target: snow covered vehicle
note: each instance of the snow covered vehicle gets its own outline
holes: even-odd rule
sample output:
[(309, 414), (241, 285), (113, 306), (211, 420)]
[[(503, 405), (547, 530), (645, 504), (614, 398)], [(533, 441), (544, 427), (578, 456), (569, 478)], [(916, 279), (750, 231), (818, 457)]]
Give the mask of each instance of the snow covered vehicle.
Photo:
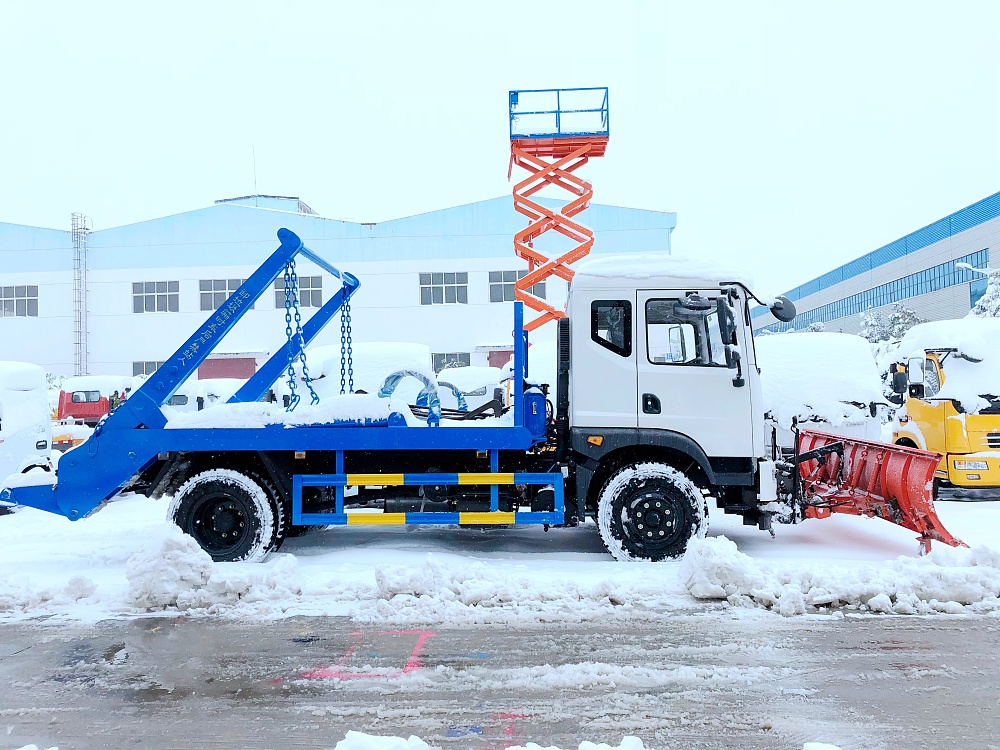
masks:
[[(443, 411), (434, 378), (415, 369), (389, 373), (376, 393), (351, 392), (358, 347), (352, 346), (349, 306), (361, 283), (304, 246), (294, 233), (282, 228), (279, 247), (122, 406), (101, 423), (86, 444), (64, 456), (55, 477), (39, 472), (16, 476), (0, 494), (21, 504), (79, 520), (125, 491), (172, 498), (168, 515), (216, 560), (260, 560), (299, 527), (384, 524), (502, 526), (527, 523), (559, 528), (595, 520), (606, 548), (618, 560), (662, 560), (682, 554), (691, 538), (706, 533), (707, 494), (724, 510), (759, 528), (842, 512), (882, 517), (917, 531), (925, 548), (933, 540), (961, 544), (940, 526), (927, 491), (937, 454), (812, 432), (801, 432), (799, 454), (769, 458), (765, 447), (761, 392), (748, 308), (757, 299), (738, 273), (660, 254), (600, 258), (581, 263), (573, 278), (564, 318), (558, 321), (554, 415), (548, 417), (545, 390), (531, 379), (522, 304), (514, 303), (514, 385), (509, 408), (491, 411)], [(226, 403), (194, 413), (165, 413), (162, 407), (254, 303), (284, 273), (287, 341)], [(342, 282), (335, 294), (300, 325), (295, 260), (308, 260)], [(329, 372), (316, 384), (308, 375), (306, 347), (339, 310), (341, 318), (340, 378)], [(282, 375), (287, 377), (288, 405), (258, 402)], [(428, 405), (416, 409), (400, 395), (399, 384), (412, 382)], [(779, 319), (792, 319), (792, 303), (779, 297), (768, 305)]]
[[(22, 362), (0, 361), (0, 479), (25, 470), (32, 466), (48, 464), (52, 439), (45, 372), (37, 365)], [(0, 514), (4, 507), (0, 502)]]
[(894, 390), (905, 397), (904, 406), (897, 416), (893, 437), (895, 444), (921, 448), (942, 454), (934, 475), (935, 492), (940, 496), (964, 499), (1000, 500), (1000, 353), (997, 348), (1000, 341), (1000, 318), (970, 318), (924, 323), (911, 328), (901, 340), (898, 350), (900, 360), (893, 376)]
[(882, 383), (869, 343), (859, 336), (830, 332), (800, 332), (791, 334), (762, 336), (755, 340), (758, 364), (761, 370), (762, 391), (768, 442), (787, 454), (794, 451), (794, 426), (870, 441), (880, 441), (883, 421), (888, 419), (890, 407), (882, 392)]
[(134, 378), (126, 376), (88, 375), (69, 378), (63, 383), (59, 394), (57, 420), (77, 420), (89, 426), (93, 426), (110, 411), (110, 396), (116, 392), (120, 394), (130, 391), (134, 385)]

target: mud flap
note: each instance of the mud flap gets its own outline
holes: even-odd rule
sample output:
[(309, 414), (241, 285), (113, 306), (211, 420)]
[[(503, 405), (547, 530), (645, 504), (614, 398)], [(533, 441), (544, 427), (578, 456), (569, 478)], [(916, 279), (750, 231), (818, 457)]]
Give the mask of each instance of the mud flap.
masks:
[(842, 448), (800, 462), (802, 516), (809, 518), (825, 518), (837, 513), (881, 518), (918, 533), (922, 553), (930, 552), (931, 541), (939, 541), (954, 547), (967, 545), (949, 533), (936, 513), (933, 500), (933, 479), (941, 454), (916, 449), (811, 431), (801, 431), (799, 438), (799, 455), (834, 447), (839, 442)]

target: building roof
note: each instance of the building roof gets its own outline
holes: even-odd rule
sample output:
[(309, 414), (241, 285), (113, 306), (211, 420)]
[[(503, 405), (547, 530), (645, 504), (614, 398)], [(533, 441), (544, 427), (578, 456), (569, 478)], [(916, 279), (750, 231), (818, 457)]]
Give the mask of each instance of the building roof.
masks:
[[(255, 266), (277, 246), (276, 231), (285, 226), (300, 236), (307, 246), (343, 267), (353, 263), (376, 261), (412, 261), (494, 257), (514, 259), (512, 243), (514, 233), (524, 228), (528, 220), (514, 210), (510, 195), (382, 222), (360, 222), (329, 219), (297, 210), (298, 198), (277, 196), (247, 196), (224, 200), (200, 209), (112, 228), (91, 231), (88, 235), (88, 265), (92, 269), (222, 266)], [(597, 252), (639, 252), (668, 251), (676, 219), (675, 213), (592, 204), (582, 218), (595, 231)], [(0, 224), (0, 247), (5, 271), (67, 270), (73, 261), (69, 231), (27, 229), (18, 225)], [(540, 251), (554, 253), (567, 242), (563, 238), (546, 235), (535, 241)], [(541, 200), (543, 204), (556, 208), (561, 202)], [(55, 255), (43, 250), (63, 250)], [(265, 199), (272, 202), (266, 206), (259, 205)]]
[[(801, 299), (919, 250), (941, 240), (967, 230), (994, 218), (1000, 216), (1000, 192), (998, 192), (837, 268), (790, 290), (784, 295), (793, 301)], [(768, 314), (767, 308), (757, 308), (754, 317)]]

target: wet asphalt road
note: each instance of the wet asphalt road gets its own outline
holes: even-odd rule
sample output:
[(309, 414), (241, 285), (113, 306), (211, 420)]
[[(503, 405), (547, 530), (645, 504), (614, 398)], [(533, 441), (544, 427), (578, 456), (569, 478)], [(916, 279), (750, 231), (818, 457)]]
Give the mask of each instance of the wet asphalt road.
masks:
[(40, 622), (0, 626), (0, 748), (18, 748), (29, 743), (66, 750), (99, 748), (333, 748), (350, 728), (378, 734), (416, 735), (439, 747), (495, 750), (530, 741), (574, 750), (583, 739), (618, 744), (625, 735), (638, 735), (649, 748), (796, 748), (808, 741), (831, 742), (843, 748), (1000, 748), (1000, 619), (980, 617), (834, 617), (784, 618), (768, 613), (712, 609), (637, 619), (625, 618), (588, 625), (378, 628), (335, 618), (301, 618), (255, 623), (157, 618), (105, 623), (95, 627), (46, 625)]

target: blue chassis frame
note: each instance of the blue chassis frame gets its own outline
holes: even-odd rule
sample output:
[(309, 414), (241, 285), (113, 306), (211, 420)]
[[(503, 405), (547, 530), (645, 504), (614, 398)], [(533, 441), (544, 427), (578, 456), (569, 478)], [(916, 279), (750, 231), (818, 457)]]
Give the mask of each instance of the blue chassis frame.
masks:
[[(295, 233), (284, 228), (277, 232), (281, 244), (258, 268), (133, 395), (101, 423), (90, 438), (61, 459), (56, 483), (6, 488), (0, 491), (0, 499), (78, 520), (92, 514), (123, 489), (130, 479), (171, 452), (231, 451), (336, 451), (338, 475), (343, 472), (343, 451), (420, 450), (467, 450), (488, 451), (492, 472), (498, 472), (499, 450), (526, 451), (538, 441), (524, 425), (523, 388), (513, 388), (513, 427), (411, 428), (398, 425), (362, 426), (352, 422), (289, 427), (165, 429), (167, 420), (160, 409), (250, 308), (272, 285), (290, 261), (301, 255), (343, 282), (341, 289), (304, 323), (301, 347), (295, 339), (279, 349), (232, 397), (228, 403), (255, 401), (261, 398), (300, 353), (361, 286), (357, 277), (340, 271), (306, 247)], [(525, 484), (554, 484), (558, 501), (555, 512), (517, 514), (518, 523), (557, 524), (564, 522), (563, 485), (561, 474), (533, 474)], [(523, 306), (518, 301), (514, 309), (514, 377), (522, 382), (527, 376), (527, 333), (523, 328)], [(297, 500), (299, 521), (303, 524), (338, 524), (326, 514), (301, 514), (301, 492)], [(292, 475), (300, 487), (328, 481), (331, 475)], [(498, 487), (491, 485), (491, 509), (497, 509)], [(452, 514), (440, 514), (438, 523), (453, 524)], [(342, 511), (343, 486), (339, 488), (338, 510)]]

